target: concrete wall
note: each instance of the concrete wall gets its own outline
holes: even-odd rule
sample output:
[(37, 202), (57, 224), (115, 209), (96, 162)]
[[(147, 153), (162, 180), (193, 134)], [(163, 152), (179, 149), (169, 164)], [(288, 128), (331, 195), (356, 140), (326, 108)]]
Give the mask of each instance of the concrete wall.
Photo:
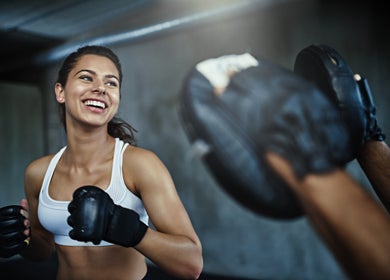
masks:
[(0, 83), (1, 108), (0, 113), (0, 179), (0, 206), (8, 204), (18, 204), (24, 193), (24, 170), (28, 163), (33, 159), (43, 155), (44, 146), (43, 115), (42, 97), (38, 87), (31, 85), (18, 85), (6, 83)]
[[(249, 12), (241, 15), (218, 20), (135, 42), (111, 46), (121, 58), (124, 72), (124, 81), (119, 116), (131, 123), (138, 131), (138, 144), (157, 153), (170, 170), (180, 194), (203, 244), (205, 271), (225, 275), (247, 277), (258, 279), (341, 279), (345, 278), (331, 254), (313, 231), (305, 218), (289, 221), (273, 220), (256, 215), (239, 205), (217, 185), (200, 160), (190, 157), (188, 153), (190, 146), (179, 120), (178, 109), (181, 84), (190, 67), (201, 60), (226, 54), (249, 52), (258, 56), (264, 57), (291, 69), (296, 55), (301, 49), (313, 43), (325, 43), (337, 49), (357, 72), (363, 73), (369, 79), (377, 106), (379, 123), (385, 131), (390, 131), (390, 126), (387, 106), (389, 102), (389, 81), (386, 77), (389, 72), (388, 42), (378, 34), (377, 29), (369, 10), (359, 9), (337, 9), (332, 6), (323, 6), (314, 1), (293, 1), (293, 4)], [(53, 65), (47, 69), (42, 88), (44, 109), (49, 116), (45, 119), (44, 131), (46, 143), (44, 150), (52, 153), (65, 143), (62, 128), (58, 121), (53, 86), (58, 65)], [(347, 167), (368, 191), (373, 192), (355, 161)], [(6, 186), (0, 181), (2, 203), (9, 194)], [(30, 115), (24, 110), (20, 110), (17, 117), (29, 119)], [(31, 147), (38, 155), (43, 147)], [(35, 157), (12, 151), (19, 157)], [(16, 134), (13, 139), (30, 139)], [(3, 147), (8, 139), (2, 136), (1, 141)], [(8, 170), (7, 165), (2, 163), (2, 169)], [(29, 124), (17, 130), (22, 132)]]

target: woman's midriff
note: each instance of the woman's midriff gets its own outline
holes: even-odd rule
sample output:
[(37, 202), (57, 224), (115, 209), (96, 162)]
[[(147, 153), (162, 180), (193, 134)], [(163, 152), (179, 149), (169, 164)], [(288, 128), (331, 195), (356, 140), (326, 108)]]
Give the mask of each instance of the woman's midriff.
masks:
[(92, 279), (96, 280), (101, 279), (109, 279), (128, 280), (142, 279), (146, 273), (147, 269), (145, 257), (133, 248), (127, 248), (116, 245), (110, 246), (88, 247), (67, 246), (57, 245), (58, 265), (57, 280), (70, 280), (75, 279), (79, 280), (86, 279)]

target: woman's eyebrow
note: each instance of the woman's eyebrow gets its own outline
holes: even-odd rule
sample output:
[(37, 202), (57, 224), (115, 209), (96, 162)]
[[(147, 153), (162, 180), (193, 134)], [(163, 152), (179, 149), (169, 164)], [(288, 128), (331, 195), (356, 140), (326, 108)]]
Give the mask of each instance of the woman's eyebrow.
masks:
[(80, 73), (83, 72), (87, 72), (91, 74), (96, 75), (96, 72), (93, 71), (88, 69), (82, 69), (78, 71), (73, 75), (75, 76)]
[(113, 78), (117, 80), (118, 80), (119, 83), (119, 78), (116, 76), (112, 74), (109, 74), (104, 76), (107, 78)]

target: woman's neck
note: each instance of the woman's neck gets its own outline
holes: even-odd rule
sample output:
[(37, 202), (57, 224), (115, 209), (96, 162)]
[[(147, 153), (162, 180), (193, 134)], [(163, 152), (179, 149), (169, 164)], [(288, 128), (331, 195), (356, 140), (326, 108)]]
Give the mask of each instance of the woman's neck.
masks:
[(69, 133), (67, 137), (67, 148), (64, 154), (64, 160), (68, 160), (76, 165), (83, 166), (101, 162), (102, 160), (104, 161), (112, 156), (115, 143), (115, 139), (107, 133), (106, 129), (104, 133), (97, 131), (92, 132), (88, 133)]

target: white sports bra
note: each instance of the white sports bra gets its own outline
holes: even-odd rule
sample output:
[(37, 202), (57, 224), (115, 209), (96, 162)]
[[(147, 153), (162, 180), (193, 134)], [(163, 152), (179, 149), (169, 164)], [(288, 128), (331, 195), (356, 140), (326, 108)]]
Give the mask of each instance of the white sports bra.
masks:
[[(81, 242), (70, 238), (68, 234), (72, 228), (67, 224), (67, 219), (69, 215), (67, 208), (70, 201), (60, 201), (52, 199), (49, 195), (48, 189), (56, 166), (67, 146), (65, 146), (52, 158), (45, 175), (39, 196), (38, 215), (39, 220), (43, 227), (54, 235), (54, 241), (58, 244), (68, 246), (103, 246), (114, 245), (103, 240), (99, 245), (95, 245), (91, 242)], [(122, 166), (123, 154), (128, 144), (117, 138), (115, 140), (115, 147), (110, 184), (106, 190), (105, 190), (110, 196), (113, 199), (114, 203), (133, 210), (137, 212), (140, 216), (141, 221), (148, 225), (149, 218), (144, 207), (143, 202), (126, 187), (123, 177), (122, 170)]]

